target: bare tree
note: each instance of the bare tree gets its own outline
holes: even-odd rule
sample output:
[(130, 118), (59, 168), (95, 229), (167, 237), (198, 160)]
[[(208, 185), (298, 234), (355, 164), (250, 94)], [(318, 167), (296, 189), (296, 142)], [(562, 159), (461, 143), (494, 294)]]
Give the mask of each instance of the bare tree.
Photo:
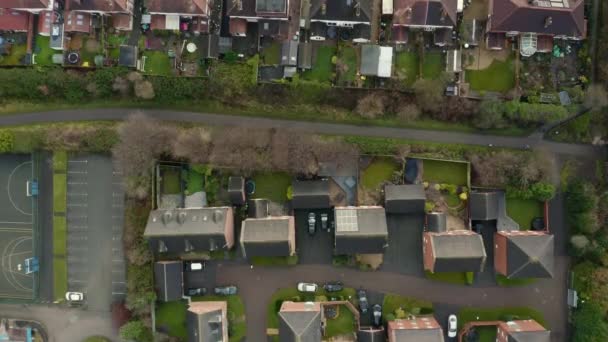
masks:
[(421, 110), (414, 104), (407, 104), (400, 107), (397, 113), (397, 117), (401, 120), (405, 122), (415, 121), (419, 118), (421, 114)]
[(585, 106), (594, 110), (599, 110), (604, 107), (608, 105), (608, 94), (605, 88), (600, 84), (591, 84), (587, 89), (585, 94), (584, 103)]
[(380, 117), (384, 115), (386, 107), (386, 97), (373, 93), (371, 93), (360, 99), (359, 99), (355, 112), (362, 117), (372, 119)]
[(141, 81), (135, 82), (134, 87), (135, 96), (138, 98), (149, 100), (147, 99), (153, 99), (155, 96), (154, 88), (151, 82), (144, 80), (145, 81)]
[(212, 132), (208, 129), (200, 127), (194, 127), (186, 130), (179, 134), (172, 147), (173, 156), (185, 159), (193, 163), (205, 163), (209, 161), (209, 155), (211, 148)]

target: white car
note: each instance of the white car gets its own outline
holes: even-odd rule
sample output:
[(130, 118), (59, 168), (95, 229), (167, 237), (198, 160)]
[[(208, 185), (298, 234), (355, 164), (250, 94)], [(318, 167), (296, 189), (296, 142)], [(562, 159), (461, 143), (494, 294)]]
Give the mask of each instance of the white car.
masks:
[(448, 321), (448, 337), (453, 338), (455, 338), (457, 335), (457, 319), (456, 315), (453, 315), (453, 314), (449, 316)]
[(66, 300), (70, 301), (71, 302), (76, 302), (83, 301), (84, 297), (84, 294), (80, 292), (67, 292), (65, 296)]
[(318, 285), (314, 283), (305, 283), (301, 282), (303, 283), (298, 283), (297, 287), (298, 291), (303, 292), (309, 292), (313, 293), (317, 291), (318, 287)]

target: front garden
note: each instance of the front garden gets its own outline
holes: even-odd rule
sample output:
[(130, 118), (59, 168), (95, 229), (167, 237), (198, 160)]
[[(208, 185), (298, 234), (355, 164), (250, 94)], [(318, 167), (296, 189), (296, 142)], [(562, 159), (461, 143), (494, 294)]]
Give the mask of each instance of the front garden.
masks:
[(400, 319), (405, 318), (409, 315), (427, 315), (433, 313), (433, 306), (431, 302), (416, 299), (393, 294), (386, 294), (383, 300), (382, 311), (383, 317), (385, 321), (391, 321), (395, 319)]

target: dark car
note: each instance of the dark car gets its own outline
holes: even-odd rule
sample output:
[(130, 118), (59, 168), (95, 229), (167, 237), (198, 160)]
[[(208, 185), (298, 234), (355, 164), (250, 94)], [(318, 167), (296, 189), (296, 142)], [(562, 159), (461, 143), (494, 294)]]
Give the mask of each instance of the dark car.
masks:
[(186, 261), (184, 264), (185, 271), (190, 272), (194, 272), (203, 271), (205, 267), (205, 262), (203, 261)]
[(359, 308), (362, 313), (367, 313), (368, 309), (368, 302), (366, 292), (366, 291), (361, 289), (357, 291), (357, 293), (359, 304)]
[(315, 213), (311, 212), (308, 215), (308, 232), (310, 235), (314, 235), (316, 231), (316, 217)]
[(340, 282), (331, 282), (324, 284), (324, 286), (323, 287), (325, 291), (330, 292), (337, 292), (343, 290), (343, 284)]
[(374, 326), (379, 327), (382, 323), (382, 309), (381, 305), (378, 304), (374, 304), (372, 308), (372, 314), (373, 322)]
[(238, 291), (236, 286), (223, 286), (221, 287), (215, 287), (214, 289), (214, 293), (217, 295), (226, 295), (224, 296), (232, 295), (236, 295)]
[(205, 295), (207, 291), (206, 288), (188, 288), (187, 291), (187, 295), (190, 296), (196, 296)]

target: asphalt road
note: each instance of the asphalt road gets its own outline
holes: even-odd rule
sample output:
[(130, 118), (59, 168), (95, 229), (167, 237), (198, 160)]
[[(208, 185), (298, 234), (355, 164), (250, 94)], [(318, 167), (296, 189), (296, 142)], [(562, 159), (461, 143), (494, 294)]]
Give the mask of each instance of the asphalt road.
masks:
[(375, 137), (397, 138), (444, 143), (451, 143), (502, 147), (519, 149), (530, 148), (538, 148), (560, 154), (582, 156), (592, 156), (600, 153), (600, 149), (589, 145), (568, 144), (546, 141), (542, 139), (542, 134), (534, 134), (528, 137), (516, 137), (488, 135), (459, 132), (440, 131), (372, 126), (364, 126), (276, 119), (219, 114), (148, 109), (144, 110), (114, 108), (108, 109), (63, 110), (0, 116), (0, 125), (18, 125), (36, 123), (74, 121), (99, 120), (122, 120), (135, 111), (140, 111), (151, 117), (163, 120), (186, 122), (224, 126), (246, 126), (252, 128), (280, 128), (297, 130), (314, 133), (333, 135), (353, 135)]

